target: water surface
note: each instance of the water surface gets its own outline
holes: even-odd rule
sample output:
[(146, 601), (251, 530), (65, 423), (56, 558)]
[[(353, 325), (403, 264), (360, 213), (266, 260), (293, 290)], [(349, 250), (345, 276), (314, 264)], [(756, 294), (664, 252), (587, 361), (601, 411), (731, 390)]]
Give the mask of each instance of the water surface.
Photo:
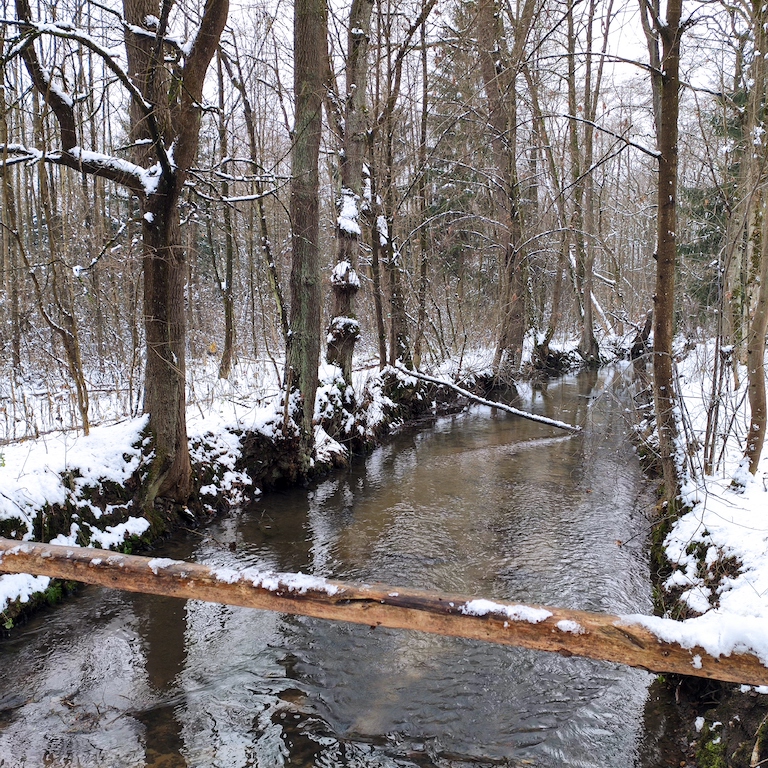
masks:
[[(398, 766), (592, 766), (625, 768), (636, 763), (649, 674), (616, 665), (412, 632), (370, 628), (205, 603), (119, 593), (89, 586), (68, 603), (33, 621), (11, 639), (0, 643), (0, 766), (254, 767), (293, 766), (393, 767)], [(438, 421), (430, 428), (402, 434), (345, 472), (309, 488), (273, 493), (156, 553), (221, 566), (301, 571), (341, 580), (371, 581), (515, 601), (614, 613), (651, 611), (644, 543), (652, 499), (626, 436), (624, 384), (619, 370), (569, 377), (528, 392), (517, 405), (586, 427), (576, 437), (484, 407)]]

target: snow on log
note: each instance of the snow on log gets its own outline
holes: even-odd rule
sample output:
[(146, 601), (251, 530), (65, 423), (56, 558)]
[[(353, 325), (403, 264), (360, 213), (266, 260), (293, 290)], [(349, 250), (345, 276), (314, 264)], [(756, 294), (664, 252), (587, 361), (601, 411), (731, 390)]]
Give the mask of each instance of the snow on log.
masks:
[(711, 655), (695, 636), (682, 636), (679, 642), (661, 639), (678, 636), (670, 628), (684, 626), (681, 622), (641, 616), (624, 617), (501, 602), (378, 585), (354, 585), (301, 574), (284, 574), (250, 568), (240, 570), (216, 568), (190, 562), (118, 554), (112, 551), (0, 539), (0, 571), (11, 573), (32, 573), (130, 591), (207, 601), (379, 627), (406, 629), (616, 662), (658, 673), (675, 673), (752, 685), (768, 685), (767, 657), (764, 648), (737, 643), (726, 655)]
[(451, 382), (440, 379), (396, 365), (396, 369), (403, 374), (431, 383), (449, 388), (477, 403), (502, 410), (523, 418), (575, 433), (580, 432), (582, 427), (518, 409), (508, 405), (480, 397), (463, 388)]

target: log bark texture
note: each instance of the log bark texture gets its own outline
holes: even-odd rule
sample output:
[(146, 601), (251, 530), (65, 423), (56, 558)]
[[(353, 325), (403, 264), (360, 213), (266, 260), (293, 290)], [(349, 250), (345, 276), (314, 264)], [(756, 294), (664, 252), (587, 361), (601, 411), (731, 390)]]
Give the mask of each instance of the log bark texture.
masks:
[(366, 625), (412, 630), (615, 662), (659, 673), (672, 673), (753, 685), (768, 685), (768, 670), (754, 654), (743, 653), (714, 657), (699, 647), (687, 649), (675, 643), (664, 642), (633, 619), (579, 611), (521, 605), (379, 585), (339, 583), (300, 574), (285, 574), (249, 569), (238, 571), (175, 560), (124, 555), (109, 551), (0, 539), (0, 571), (10, 573), (32, 573), (130, 591), (201, 600)]

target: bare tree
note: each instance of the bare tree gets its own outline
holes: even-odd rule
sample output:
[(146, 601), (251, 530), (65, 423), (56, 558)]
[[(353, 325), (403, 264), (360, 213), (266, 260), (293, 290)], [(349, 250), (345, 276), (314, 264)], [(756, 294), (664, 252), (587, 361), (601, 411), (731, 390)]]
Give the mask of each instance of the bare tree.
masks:
[(227, 161), (231, 161), (229, 150), (222, 58), (219, 54), (217, 58), (217, 79), (219, 104), (218, 127), (219, 147), (222, 165), (221, 195), (225, 202), (223, 209), (224, 237), (224, 262), (223, 275), (219, 266), (215, 247), (211, 244), (214, 272), (223, 301), (225, 326), (224, 341), (219, 369), (219, 378), (228, 379), (236, 357), (235, 343), (236, 337), (234, 295), (234, 276), (235, 248), (233, 222), (233, 212), (227, 199), (229, 195), (229, 185)]
[[(168, 34), (172, 3), (164, 0), (159, 6), (150, 0), (125, 0), (123, 18), (116, 18), (124, 30), (128, 72), (93, 37), (69, 24), (34, 20), (28, 0), (16, 0), (16, 14), (24, 42), (14, 47), (23, 60), (33, 85), (55, 117), (60, 141), (60, 151), (40, 155), (47, 163), (68, 167), (77, 172), (99, 176), (127, 188), (139, 201), (142, 218), (144, 280), (144, 321), (146, 340), (145, 410), (149, 415), (149, 430), (153, 438), (154, 456), (142, 497), (142, 506), (149, 511), (158, 496), (185, 503), (191, 490), (191, 468), (186, 429), (185, 361), (186, 331), (184, 296), (186, 257), (180, 235), (179, 200), (197, 149), (203, 85), (207, 70), (227, 18), (228, 0), (208, 0), (203, 10), (197, 32), (187, 54)], [(95, 52), (130, 96), (130, 136), (134, 149), (134, 162), (84, 149), (79, 143), (80, 104), (66, 90), (66, 83), (56, 79), (56, 69), (43, 64), (36, 43), (39, 38), (51, 35)], [(38, 157), (33, 149), (16, 146), (17, 154)]]
[(279, 325), (283, 336), (283, 340), (287, 345), (288, 331), (288, 320), (281, 282), (271, 238), (265, 203), (268, 191), (262, 177), (263, 164), (257, 140), (258, 131), (252, 101), (248, 89), (237, 47), (237, 41), (233, 39), (234, 56), (230, 57), (225, 51), (221, 51), (221, 57), (232, 85), (238, 92), (242, 102), (250, 164), (250, 171), (253, 177), (253, 195), (255, 199), (261, 248), (264, 258), (270, 292), (275, 304)]
[[(398, 174), (396, 148), (400, 128), (398, 107), (403, 85), (403, 73), (407, 58), (414, 47), (413, 40), (435, 6), (436, 0), (426, 0), (421, 5), (419, 13), (405, 30), (400, 41), (395, 40), (400, 15), (390, 1), (380, 2), (377, 7), (377, 56), (383, 63), (383, 72), (377, 67), (373, 108), (376, 115), (368, 139), (369, 159), (371, 179), (372, 267), (381, 365), (388, 361), (391, 365), (398, 361), (410, 368), (413, 364), (406, 306), (403, 255), (397, 241), (396, 221), (401, 201), (398, 196)], [(384, 275), (389, 291), (389, 343), (385, 356), (386, 334), (384, 325), (382, 293)]]
[[(677, 423), (674, 410), (676, 402), (674, 364), (672, 353), (674, 329), (675, 295), (675, 278), (677, 250), (678, 124), (680, 100), (680, 56), (681, 38), (685, 25), (682, 21), (682, 0), (667, 0), (666, 19), (662, 20), (654, 6), (645, 0), (641, 0), (641, 14), (644, 18), (644, 27), (654, 32), (648, 38), (651, 62), (654, 103), (659, 107), (656, 115), (658, 160), (656, 277), (653, 321), (654, 333), (653, 366), (653, 384), (660, 457), (664, 480), (664, 495), (667, 502), (672, 505), (679, 492), (679, 474), (676, 456)], [(656, 44), (657, 40), (662, 44), (660, 58)], [(652, 66), (658, 58), (659, 67)]]
[[(734, 223), (738, 238), (745, 252), (743, 262), (748, 272), (745, 282), (745, 303), (751, 311), (746, 340), (747, 391), (750, 408), (750, 422), (744, 450), (744, 457), (752, 474), (757, 472), (765, 438), (767, 418), (765, 368), (766, 331), (768, 327), (768, 198), (765, 187), (768, 177), (768, 151), (765, 145), (765, 114), (768, 101), (768, 8), (757, 2), (749, 6), (751, 12), (750, 25), (754, 39), (754, 52), (749, 74), (751, 85), (748, 96), (745, 135), (747, 146), (743, 159), (746, 169), (742, 204), (738, 208)], [(743, 210), (747, 216), (740, 220), (738, 214)]]
[[(595, 122), (600, 101), (605, 57), (608, 43), (614, 3), (609, 1), (603, 21), (603, 43), (599, 56), (594, 56), (593, 41), (597, 7), (597, 0), (589, 0), (585, 23), (584, 84), (581, 107), (577, 102), (576, 59), (575, 2), (569, 4), (567, 16), (568, 60), (569, 139), (573, 202), (572, 225), (575, 248), (575, 278), (577, 299), (581, 317), (581, 329), (579, 352), (585, 363), (592, 368), (600, 364), (600, 353), (594, 331), (593, 295), (595, 250), (595, 188), (593, 178), (594, 168)], [(580, 111), (583, 116), (582, 120), (577, 119)]]
[(504, 241), (500, 272), (501, 282), (499, 309), (499, 332), (494, 361), (494, 369), (497, 376), (509, 377), (515, 373), (521, 362), (525, 322), (525, 284), (523, 276), (523, 229), (520, 187), (517, 170), (517, 148), (518, 128), (516, 80), (522, 69), (526, 42), (535, 17), (536, 0), (526, 0), (519, 9), (517, 17), (509, 20), (513, 37), (511, 46), (507, 45), (500, 3), (493, 0), (478, 0), (477, 26), (480, 66), (486, 94), (489, 126), (497, 176), (495, 183)]

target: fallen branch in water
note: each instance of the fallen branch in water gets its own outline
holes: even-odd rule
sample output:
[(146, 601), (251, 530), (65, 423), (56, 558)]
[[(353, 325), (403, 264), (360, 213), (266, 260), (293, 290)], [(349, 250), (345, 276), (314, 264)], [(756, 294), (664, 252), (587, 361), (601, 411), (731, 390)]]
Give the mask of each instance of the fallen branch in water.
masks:
[(461, 387), (451, 382), (440, 379), (396, 365), (396, 369), (402, 373), (430, 383), (446, 387), (477, 403), (502, 410), (523, 418), (575, 433), (580, 432), (582, 427), (521, 410), (508, 405), (480, 397)]
[[(689, 647), (659, 638), (684, 626), (679, 622), (643, 616), (622, 617), (570, 610), (520, 605), (378, 585), (353, 585), (300, 574), (281, 574), (249, 568), (240, 571), (166, 559), (124, 555), (109, 551), (0, 539), (0, 571), (12, 573), (32, 573), (130, 591), (214, 602), (359, 624), (413, 630), (616, 662), (658, 673), (673, 673), (754, 685), (768, 685), (768, 669), (752, 650), (715, 657), (692, 642)], [(656, 635), (643, 625), (649, 623), (657, 629)]]

